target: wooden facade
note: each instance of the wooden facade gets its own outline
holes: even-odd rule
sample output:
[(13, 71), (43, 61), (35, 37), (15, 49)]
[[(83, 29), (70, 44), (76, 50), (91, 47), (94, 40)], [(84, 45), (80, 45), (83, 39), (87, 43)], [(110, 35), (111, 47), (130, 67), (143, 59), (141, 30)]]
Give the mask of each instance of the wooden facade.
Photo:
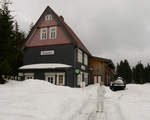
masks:
[(103, 81), (106, 86), (108, 86), (111, 80), (113, 79), (114, 75), (114, 66), (111, 60), (103, 58), (95, 57), (92, 56), (89, 60), (89, 64), (91, 71), (91, 77), (90, 82), (91, 84), (98, 83), (101, 81)]

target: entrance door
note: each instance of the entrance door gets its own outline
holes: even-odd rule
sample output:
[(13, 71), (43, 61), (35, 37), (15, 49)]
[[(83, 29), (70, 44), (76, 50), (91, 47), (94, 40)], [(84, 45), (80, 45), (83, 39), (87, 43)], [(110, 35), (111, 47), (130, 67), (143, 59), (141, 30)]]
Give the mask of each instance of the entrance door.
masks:
[(101, 76), (100, 75), (96, 75), (95, 77), (94, 75), (94, 84), (99, 83), (100, 83), (101, 79)]
[(94, 76), (94, 84), (98, 83), (97, 82), (97, 76)]
[(54, 84), (55, 84), (55, 76), (53, 75), (49, 76), (46, 76), (46, 80), (51, 83)]
[(98, 82), (99, 84), (101, 80), (101, 76), (98, 76)]

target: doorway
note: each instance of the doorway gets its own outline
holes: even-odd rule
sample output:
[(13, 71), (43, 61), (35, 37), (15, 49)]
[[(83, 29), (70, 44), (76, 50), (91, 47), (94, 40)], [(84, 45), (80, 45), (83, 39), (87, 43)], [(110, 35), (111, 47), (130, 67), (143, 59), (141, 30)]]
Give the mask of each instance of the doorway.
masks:
[(94, 78), (94, 84), (100, 83), (101, 79), (102, 81), (102, 76), (98, 75), (95, 75)]

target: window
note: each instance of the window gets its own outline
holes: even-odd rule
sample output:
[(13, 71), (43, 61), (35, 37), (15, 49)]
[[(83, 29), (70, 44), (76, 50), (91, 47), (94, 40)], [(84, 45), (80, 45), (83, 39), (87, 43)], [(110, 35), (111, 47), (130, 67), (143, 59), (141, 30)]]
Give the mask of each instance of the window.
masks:
[(65, 73), (61, 72), (63, 73), (55, 73), (57, 72), (52, 73), (50, 72), (46, 72), (45, 75), (45, 80), (53, 84), (60, 85), (65, 85)]
[(40, 38), (42, 40), (46, 40), (47, 38), (47, 28), (43, 28), (41, 29)]
[(84, 53), (84, 64), (87, 65), (88, 65), (88, 58), (87, 54)]
[(82, 73), (81, 71), (79, 75), (77, 75), (77, 85), (80, 86), (81, 86), (82, 82)]
[(34, 79), (34, 73), (25, 73), (24, 76), (25, 76), (25, 80), (28, 79)]
[(53, 84), (57, 83), (56, 82), (56, 78), (55, 75), (57, 74), (54, 73), (45, 73), (45, 80)]
[(50, 36), (49, 34), (50, 39), (56, 39), (56, 27), (50, 27)]
[(46, 21), (51, 21), (52, 20), (52, 16), (50, 15), (46, 15), (45, 18)]
[(88, 85), (88, 73), (84, 72), (84, 80), (86, 85)]
[(79, 48), (78, 51), (78, 62), (82, 63), (82, 52)]

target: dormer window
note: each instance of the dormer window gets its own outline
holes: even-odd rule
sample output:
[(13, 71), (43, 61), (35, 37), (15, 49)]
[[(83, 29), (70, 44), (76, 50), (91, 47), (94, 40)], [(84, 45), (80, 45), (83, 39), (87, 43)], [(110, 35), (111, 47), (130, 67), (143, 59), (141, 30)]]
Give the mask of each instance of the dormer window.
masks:
[(56, 39), (56, 27), (50, 27), (50, 36), (49, 34), (50, 39)]
[(45, 21), (49, 21), (52, 20), (52, 16), (50, 14), (45, 16)]
[(46, 40), (47, 38), (47, 28), (41, 28), (40, 35), (40, 39), (42, 40)]

